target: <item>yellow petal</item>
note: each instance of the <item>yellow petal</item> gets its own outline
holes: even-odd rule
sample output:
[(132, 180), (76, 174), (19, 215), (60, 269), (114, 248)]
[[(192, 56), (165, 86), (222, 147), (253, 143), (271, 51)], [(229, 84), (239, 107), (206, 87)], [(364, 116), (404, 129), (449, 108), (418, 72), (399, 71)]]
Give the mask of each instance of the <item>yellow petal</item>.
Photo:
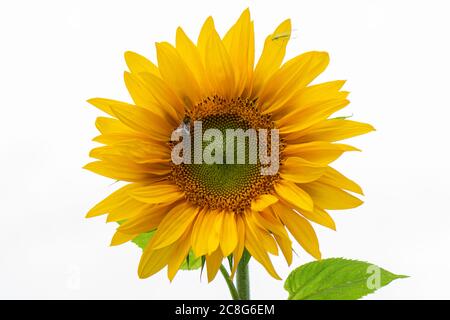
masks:
[(322, 165), (314, 163), (298, 157), (290, 157), (282, 164), (281, 169), (280, 176), (284, 179), (294, 182), (299, 183), (305, 183), (317, 180), (320, 177), (325, 173), (326, 167)]
[[(115, 163), (108, 162), (104, 161), (94, 161), (84, 166), (83, 168), (103, 176), (113, 179), (122, 181), (135, 182), (141, 182), (146, 180), (150, 178), (150, 173), (144, 171), (136, 166), (132, 167), (130, 163), (126, 166)], [(166, 173), (170, 173), (169, 169)]]
[(223, 257), (219, 248), (210, 255), (207, 255), (206, 258), (208, 282), (211, 282), (215, 277), (219, 269), (223, 259)]
[(251, 21), (250, 28), (249, 47), (248, 70), (247, 83), (244, 90), (241, 96), (245, 96), (250, 97), (253, 89), (254, 77), (254, 71), (255, 49), (254, 27), (254, 21)]
[(282, 237), (278, 235), (275, 234), (274, 237), (278, 244), (281, 249), (284, 256), (289, 267), (292, 263), (292, 241), (287, 237)]
[(198, 37), (197, 43), (198, 51), (200, 55), (203, 62), (204, 63), (207, 53), (208, 55), (207, 48), (207, 44), (211, 36), (215, 31), (216, 33), (213, 19), (210, 15), (205, 21), (202, 27)]
[(156, 45), (158, 64), (162, 78), (168, 83), (171, 88), (179, 97), (184, 104), (189, 107), (196, 104), (200, 99), (202, 95), (198, 84), (190, 69), (179, 55), (175, 48), (168, 43), (164, 42), (162, 43), (157, 43)]
[(157, 79), (162, 83), (162, 80), (149, 73), (142, 73), (137, 75), (126, 72), (124, 74), (124, 79), (128, 90), (135, 104), (139, 106), (147, 109), (156, 114), (163, 119), (170, 123), (171, 127), (177, 127), (181, 120), (181, 118), (173, 107), (176, 102), (170, 101), (168, 104), (167, 101), (161, 101), (161, 97), (165, 97), (166, 94), (169, 95), (169, 91), (162, 91), (162, 88), (155, 88), (148, 82)]
[(141, 257), (138, 269), (138, 274), (140, 278), (147, 278), (158, 272), (168, 264), (173, 251), (175, 249), (176, 243), (170, 246), (160, 249), (155, 250), (149, 246), (145, 248)]
[(98, 117), (95, 124), (100, 133), (105, 134), (114, 133), (118, 133), (129, 134), (131, 138), (132, 137), (136, 137), (138, 134), (137, 132), (131, 129), (123, 124), (118, 120), (113, 118), (103, 117)]
[(155, 184), (143, 187), (137, 188), (133, 190), (129, 193), (132, 197), (140, 201), (151, 204), (156, 204), (160, 203), (173, 202), (180, 199), (184, 196), (184, 193), (180, 191), (179, 187), (174, 184), (167, 184), (163, 183), (161, 184)]
[(116, 156), (121, 154), (120, 149), (112, 147), (113, 146), (101, 146), (103, 147), (99, 147), (92, 149), (89, 153), (89, 157), (97, 159), (104, 160), (110, 157)]
[(292, 242), (290, 239), (284, 226), (276, 214), (274, 214), (272, 209), (269, 209), (262, 212), (255, 216), (255, 217), (261, 225), (272, 233), (282, 252), (289, 266), (292, 262)]
[(339, 119), (332, 119), (320, 122), (298, 135), (296, 143), (314, 141), (328, 141), (332, 142), (341, 140), (368, 133), (375, 130), (374, 127), (368, 124), (349, 120)]
[(147, 89), (139, 80), (138, 76), (136, 74), (132, 74), (128, 72), (124, 72), (124, 78), (125, 84), (129, 93), (135, 104), (142, 107), (151, 108), (156, 102), (151, 93)]
[(206, 45), (205, 62), (205, 66), (208, 71), (207, 76), (212, 87), (213, 93), (218, 94), (222, 97), (231, 98), (235, 96), (235, 77), (233, 67), (228, 53), (217, 32), (214, 29), (211, 33)]
[(105, 117), (98, 117), (95, 124), (101, 135), (97, 136), (92, 140), (100, 143), (110, 145), (126, 141), (139, 139), (143, 141), (147, 141), (149, 140), (147, 135), (138, 132), (128, 127), (121, 122), (117, 119)]
[(286, 102), (285, 106), (272, 115), (279, 126), (287, 125), (298, 122), (298, 118), (297, 114), (308, 108), (315, 107), (320, 109), (320, 105), (332, 100), (342, 100), (348, 98), (348, 92), (340, 90), (345, 83), (345, 80), (338, 80), (318, 84), (305, 87), (294, 94), (289, 101)]
[(275, 190), (278, 195), (283, 199), (289, 203), (293, 205), (308, 211), (313, 211), (313, 202), (309, 194), (291, 182), (282, 180), (275, 184)]
[(136, 234), (125, 234), (118, 231), (116, 231), (111, 241), (111, 246), (115, 246), (120, 245), (127, 242), (131, 240), (137, 236)]
[(150, 73), (158, 76), (159, 74), (158, 68), (149, 60), (141, 55), (138, 54), (130, 51), (126, 51), (128, 52), (125, 52), (125, 59), (128, 67), (131, 72), (134, 73), (138, 74), (142, 72)]
[(192, 247), (195, 255), (199, 257), (204, 255), (209, 254), (217, 248), (219, 244), (219, 236), (218, 229), (216, 225), (218, 223), (217, 219), (218, 215), (216, 211), (208, 210), (204, 210), (199, 216), (194, 225), (192, 240)]
[(107, 197), (94, 206), (92, 209), (90, 209), (86, 216), (86, 218), (94, 217), (108, 213), (111, 209), (116, 207), (130, 198), (128, 194), (129, 191), (139, 187), (142, 185), (131, 183), (133, 184), (128, 184), (120, 188), (112, 193)]
[(286, 140), (294, 140), (303, 134), (303, 131), (308, 129), (314, 125), (318, 123), (327, 119), (332, 114), (348, 105), (349, 101), (346, 99), (337, 99), (325, 102), (317, 106), (312, 107), (304, 109), (297, 113), (292, 119), (301, 119), (301, 121), (290, 123), (292, 124), (281, 126), (280, 128), (280, 132)]
[(166, 204), (164, 205), (148, 205), (142, 210), (140, 214), (136, 216), (129, 219), (119, 226), (118, 231), (128, 234), (139, 234), (147, 232), (152, 230), (158, 227), (161, 222), (170, 209), (175, 205), (171, 204)]
[(209, 232), (208, 247), (208, 254), (212, 254), (212, 252), (216, 250), (219, 246), (221, 235), (224, 215), (223, 212), (218, 212), (214, 211), (214, 221), (212, 225), (212, 227)]
[(220, 242), (220, 247), (222, 250), (223, 256), (227, 256), (231, 254), (236, 247), (238, 243), (238, 235), (235, 217), (235, 212), (225, 212), (223, 218), (223, 223)]
[(135, 131), (141, 132), (150, 135), (158, 136), (162, 135), (156, 131), (164, 131), (165, 139), (166, 140), (170, 139), (166, 136), (171, 133), (174, 128), (155, 113), (143, 108), (126, 103), (109, 99), (95, 98), (88, 100), (88, 102), (105, 112), (119, 119), (124, 124)]
[(319, 182), (321, 182), (340, 188), (357, 193), (363, 195), (363, 192), (360, 186), (355, 182), (346, 177), (336, 170), (330, 167), (327, 167), (327, 169), (323, 176), (319, 179)]
[(191, 243), (190, 243), (189, 239), (191, 235), (192, 227), (187, 229), (180, 239), (176, 244), (173, 250), (169, 259), (168, 266), (168, 277), (171, 282), (174, 278), (181, 265), (186, 258), (189, 253)]
[(161, 141), (169, 141), (171, 132), (174, 128), (166, 120), (154, 113), (146, 109), (139, 107), (123, 103), (119, 104), (115, 104), (110, 106), (116, 117), (123, 123), (134, 130), (147, 134), (150, 138)]
[(90, 157), (102, 160), (109, 160), (114, 161), (115, 158), (121, 158), (123, 157), (131, 161), (139, 164), (148, 163), (158, 163), (156, 162), (166, 163), (170, 163), (170, 149), (166, 146), (162, 146), (155, 143), (151, 143), (137, 139), (125, 141), (125, 143), (119, 142), (113, 145), (98, 147), (91, 150), (89, 154)]
[(302, 54), (288, 61), (268, 80), (260, 94), (260, 100), (264, 105), (264, 112), (269, 113), (273, 112), (283, 107), (296, 95), (297, 91), (304, 88), (320, 74), (327, 67), (329, 60), (328, 54), (325, 52), (318, 52), (314, 51)]
[(165, 247), (173, 243), (179, 239), (194, 220), (198, 213), (198, 208), (192, 206), (188, 203), (184, 203), (175, 207), (168, 213), (159, 226), (154, 236), (150, 241), (151, 242), (147, 245), (153, 249), (157, 249)]
[(115, 222), (131, 218), (140, 214), (148, 205), (145, 204), (134, 199), (130, 198), (116, 207), (111, 209), (107, 217), (107, 222)]
[(223, 42), (229, 54), (232, 65), (234, 68), (234, 73), (236, 77), (236, 88), (235, 95), (240, 96), (244, 90), (248, 81), (251, 77), (250, 70), (253, 70), (253, 62), (254, 50), (251, 41), (253, 41), (253, 37), (252, 33), (253, 31), (250, 19), (250, 10), (246, 8), (234, 26), (228, 31), (223, 40)]
[(171, 88), (161, 79), (151, 74), (145, 73), (140, 73), (139, 77), (144, 85), (153, 96), (156, 102), (155, 108), (155, 112), (162, 116), (167, 117), (165, 116), (169, 115), (178, 121), (178, 125), (180, 121), (180, 115), (184, 115), (184, 104)]
[(321, 253), (320, 253), (318, 240), (315, 232), (310, 223), (305, 219), (288, 207), (281, 204), (277, 204), (273, 206), (273, 209), (283, 222), (286, 226), (290, 232), (303, 248), (310, 254), (317, 259), (321, 259)]
[[(117, 177), (117, 176), (123, 173), (131, 173), (142, 177), (141, 181), (154, 182), (158, 181), (167, 176), (167, 175), (171, 170), (171, 166), (170, 162), (167, 162), (167, 157), (156, 159), (149, 158), (150, 161), (147, 162), (135, 157), (134, 159), (132, 155), (126, 155), (118, 154), (118, 148), (108, 146), (104, 148), (110, 148), (116, 151), (112, 151), (108, 154), (106, 151), (98, 152), (100, 148), (94, 150), (94, 155), (102, 159), (98, 164), (99, 170), (98, 172), (93, 168), (88, 167), (92, 164), (87, 164), (84, 168), (88, 169), (102, 175), (118, 180), (125, 180)], [(135, 153), (140, 154), (137, 150)], [(103, 173), (99, 171), (103, 169)]]
[(134, 139), (137, 137), (124, 133), (110, 133), (106, 134), (102, 134), (93, 138), (92, 141), (94, 141), (102, 144), (109, 145), (116, 143), (118, 141), (126, 141), (130, 139)]
[(247, 227), (251, 229), (256, 238), (259, 239), (260, 243), (264, 250), (274, 255), (278, 255), (278, 248), (274, 239), (265, 228), (261, 228), (258, 223), (255, 217), (258, 213), (251, 212), (246, 215), (246, 219)]
[(263, 265), (270, 275), (276, 279), (281, 280), (280, 276), (276, 272), (270, 259), (267, 253), (261, 245), (260, 241), (252, 231), (251, 228), (249, 228), (247, 219), (245, 219), (246, 223), (245, 244), (246, 249), (248, 250), (252, 257), (253, 257), (259, 262)]
[(210, 86), (209, 82), (206, 77), (205, 67), (202, 58), (198, 49), (195, 45), (188, 37), (183, 30), (179, 27), (176, 32), (176, 48), (180, 55), (189, 67), (196, 79), (201, 88), (208, 92), (210, 91)]
[(252, 95), (253, 97), (257, 97), (266, 82), (279, 67), (283, 61), (286, 51), (286, 47), (291, 35), (291, 21), (288, 19), (283, 22), (277, 27), (273, 33), (266, 38), (263, 50), (260, 58), (255, 68), (254, 75), (254, 87)]
[[(207, 243), (205, 239), (204, 241), (203, 235), (204, 237), (204, 232), (202, 232), (203, 221), (206, 213), (206, 210), (200, 210), (193, 224), (193, 227), (191, 239), (192, 249), (194, 253), (197, 257), (199, 257), (207, 253)], [(204, 254), (199, 254), (199, 253), (203, 253)]]
[(262, 194), (264, 195), (260, 195), (259, 197), (252, 201), (251, 205), (251, 209), (254, 211), (261, 211), (270, 206), (278, 201), (278, 198), (275, 196), (268, 194)]
[(299, 144), (288, 144), (283, 151), (283, 155), (290, 157), (299, 157), (304, 159), (310, 162), (315, 163), (319, 166), (325, 166), (339, 158), (344, 152), (351, 151), (360, 151), (360, 150), (352, 146), (344, 144), (340, 144), (332, 143), (321, 141), (315, 141), (307, 143)]
[(110, 99), (100, 98), (93, 98), (88, 100), (87, 101), (87, 102), (104, 112), (114, 117), (116, 117), (111, 108), (111, 105), (121, 104), (125, 103), (120, 101)]
[(288, 234), (283, 225), (277, 216), (273, 214), (271, 209), (269, 209), (253, 215), (258, 224), (275, 235), (278, 235), (287, 238), (289, 238)]
[(313, 212), (304, 211), (304, 210), (300, 211), (300, 212), (303, 216), (309, 220), (317, 223), (321, 225), (329, 228), (333, 230), (336, 230), (336, 226), (334, 221), (328, 213), (324, 210), (316, 206), (313, 211)]
[(168, 146), (164, 146), (153, 141), (146, 141), (142, 139), (130, 139), (125, 142), (121, 141), (108, 145), (94, 148), (90, 151), (89, 156), (98, 159), (115, 161), (124, 158), (128, 161), (139, 163), (145, 163), (145, 160), (152, 159), (162, 159), (168, 163), (170, 160), (170, 149)]
[(339, 188), (323, 183), (317, 181), (307, 184), (300, 186), (308, 192), (316, 205), (324, 209), (338, 210), (354, 208), (359, 206), (363, 203), (361, 200)]

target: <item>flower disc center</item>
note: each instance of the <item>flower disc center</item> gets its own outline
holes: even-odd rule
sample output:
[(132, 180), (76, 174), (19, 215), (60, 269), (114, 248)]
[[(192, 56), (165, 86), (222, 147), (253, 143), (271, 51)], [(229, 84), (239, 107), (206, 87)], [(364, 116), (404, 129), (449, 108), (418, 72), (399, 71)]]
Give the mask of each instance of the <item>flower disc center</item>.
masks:
[[(209, 129), (213, 129), (224, 138), (220, 141), (222, 152), (219, 157), (222, 159), (222, 163), (208, 163), (204, 160), (200, 163), (194, 161), (190, 164), (184, 163), (172, 166), (172, 177), (175, 182), (185, 193), (187, 199), (199, 206), (215, 209), (234, 211), (241, 211), (250, 206), (252, 200), (260, 194), (269, 193), (272, 188), (273, 182), (278, 179), (278, 175), (261, 175), (261, 164), (256, 154), (258, 147), (251, 143), (250, 138), (243, 139), (244, 143), (238, 143), (238, 139), (229, 140), (229, 133), (238, 130), (245, 132), (249, 129), (271, 129), (274, 125), (267, 116), (263, 115), (258, 111), (253, 102), (241, 99), (225, 100), (215, 97), (210, 100), (206, 100), (191, 111), (186, 118), (184, 123), (190, 131), (195, 133), (191, 135), (191, 144), (194, 148), (191, 152), (191, 159), (195, 158), (195, 140), (201, 141), (201, 147), (203, 152), (212, 141), (205, 141), (201, 139)], [(238, 163), (238, 154), (244, 154), (244, 163)], [(195, 130), (194, 122), (201, 123), (201, 131)], [(256, 163), (250, 160), (252, 153), (256, 158)], [(234, 159), (232, 163), (227, 160)]]

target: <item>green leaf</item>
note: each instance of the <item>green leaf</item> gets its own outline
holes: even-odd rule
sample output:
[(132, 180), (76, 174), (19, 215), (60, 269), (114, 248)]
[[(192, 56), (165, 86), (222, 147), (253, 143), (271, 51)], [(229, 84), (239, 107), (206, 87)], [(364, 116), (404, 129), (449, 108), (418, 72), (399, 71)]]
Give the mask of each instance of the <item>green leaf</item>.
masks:
[(180, 268), (180, 269), (185, 270), (194, 270), (199, 269), (202, 265), (202, 261), (201, 257), (197, 258), (193, 252), (191, 249), (186, 259), (182, 264)]
[(329, 119), (332, 120), (345, 120), (349, 118), (353, 117), (353, 114), (352, 114), (348, 116), (342, 116), (331, 118)]
[(206, 260), (205, 256), (202, 256), (201, 259), (201, 264), (200, 277), (202, 276), (206, 261)]
[[(149, 241), (152, 237), (156, 231), (157, 230), (153, 230), (148, 232), (139, 234), (138, 236), (131, 240), (134, 243), (143, 250), (144, 250)], [(123, 224), (126, 220), (125, 218), (125, 220), (121, 220), (117, 222), (119, 225)]]
[[(180, 269), (185, 270), (195, 270), (201, 267), (202, 263), (201, 258), (197, 258), (191, 250), (185, 260), (180, 267)], [(143, 250), (144, 250), (147, 245), (149, 241), (153, 236), (155, 232), (155, 231), (156, 230), (145, 233), (143, 233), (134, 238), (132, 241), (134, 243)]]
[(367, 295), (388, 284), (395, 279), (404, 278), (408, 276), (394, 274), (373, 264), (361, 261), (338, 258), (331, 258), (305, 264), (293, 270), (286, 280), (284, 287), (289, 293), (288, 300), (355, 300)]
[[(241, 263), (245, 266), (248, 264), (251, 258), (251, 256), (247, 250), (245, 249), (244, 249), (240, 262)], [(230, 254), (227, 258), (229, 266), (229, 269), (232, 270), (233, 268), (233, 254)]]
[(233, 263), (233, 256), (231, 253), (227, 258), (230, 271), (231, 269), (232, 271)]
[(133, 239), (132, 242), (134, 243), (142, 249), (144, 250), (149, 241), (153, 236), (155, 232), (156, 231), (149, 231), (151, 232), (142, 233)]

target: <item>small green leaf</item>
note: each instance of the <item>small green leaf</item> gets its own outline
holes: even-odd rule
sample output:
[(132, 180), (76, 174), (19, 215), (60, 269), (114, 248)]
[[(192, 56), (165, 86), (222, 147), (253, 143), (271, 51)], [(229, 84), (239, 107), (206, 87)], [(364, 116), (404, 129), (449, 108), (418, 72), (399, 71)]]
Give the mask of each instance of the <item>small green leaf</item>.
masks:
[(352, 114), (348, 116), (342, 116), (331, 118), (329, 119), (332, 120), (345, 120), (349, 118), (353, 117), (353, 114)]
[(233, 256), (231, 253), (227, 258), (230, 271), (231, 269), (232, 271), (233, 263)]
[[(243, 266), (246, 266), (250, 260), (251, 256), (246, 249), (244, 249), (240, 262), (241, 264), (242, 262)], [(227, 257), (229, 268), (231, 271), (233, 268), (233, 254), (231, 254)]]
[(388, 284), (395, 279), (406, 278), (407, 276), (394, 274), (375, 265), (366, 262), (341, 258), (331, 258), (305, 264), (292, 271), (286, 280), (284, 287), (289, 293), (288, 300), (355, 300), (367, 295)]
[[(193, 270), (197, 269), (201, 267), (201, 258), (197, 258), (191, 250), (185, 260), (180, 267), (180, 269), (185, 270)], [(143, 233), (134, 238), (132, 241), (134, 243), (143, 250), (144, 250), (152, 236), (154, 235), (155, 231), (149, 231), (151, 232)]]
[(152, 237), (154, 235), (155, 231), (149, 231), (151, 232), (142, 233), (133, 239), (132, 242), (134, 243), (142, 249), (144, 250), (149, 241)]
[(206, 261), (206, 260), (205, 256), (202, 256), (201, 259), (201, 266), (200, 277), (202, 276), (204, 268)]
[(202, 265), (202, 261), (201, 257), (199, 258), (196, 257), (192, 250), (191, 250), (188, 255), (186, 259), (182, 264), (180, 268), (180, 269), (185, 270), (194, 270), (199, 269)]
[[(153, 230), (148, 232), (139, 234), (138, 236), (131, 240), (134, 243), (143, 250), (144, 250), (149, 241), (152, 237), (156, 231), (157, 230)], [(120, 225), (127, 221), (125, 220), (127, 219), (118, 221), (116, 222)]]

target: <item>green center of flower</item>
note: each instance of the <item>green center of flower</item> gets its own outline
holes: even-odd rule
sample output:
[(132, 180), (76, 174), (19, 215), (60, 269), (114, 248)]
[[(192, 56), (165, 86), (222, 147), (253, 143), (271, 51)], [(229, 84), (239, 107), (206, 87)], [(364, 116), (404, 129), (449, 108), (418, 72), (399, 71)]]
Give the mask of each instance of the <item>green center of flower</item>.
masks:
[[(222, 148), (220, 156), (222, 163), (206, 163), (205, 159), (199, 164), (185, 164), (186, 169), (192, 177), (195, 180), (202, 186), (204, 190), (216, 195), (229, 196), (238, 193), (254, 184), (260, 175), (260, 163), (250, 164), (249, 157), (251, 152), (257, 152), (250, 145), (248, 138), (243, 139), (244, 143), (239, 145), (237, 138), (233, 140), (232, 145), (227, 144), (227, 133), (233, 132), (237, 129), (248, 130), (249, 126), (245, 120), (234, 114), (222, 114), (207, 117), (202, 120), (202, 131), (203, 135), (208, 129), (216, 129), (220, 131), (222, 138), (218, 143)], [(244, 154), (245, 163), (241, 164), (237, 163), (237, 158), (239, 154)], [(211, 141), (202, 141), (202, 151), (205, 151)], [(219, 150), (214, 150), (210, 153), (214, 155)], [(232, 163), (227, 162), (229, 158), (233, 159)]]

